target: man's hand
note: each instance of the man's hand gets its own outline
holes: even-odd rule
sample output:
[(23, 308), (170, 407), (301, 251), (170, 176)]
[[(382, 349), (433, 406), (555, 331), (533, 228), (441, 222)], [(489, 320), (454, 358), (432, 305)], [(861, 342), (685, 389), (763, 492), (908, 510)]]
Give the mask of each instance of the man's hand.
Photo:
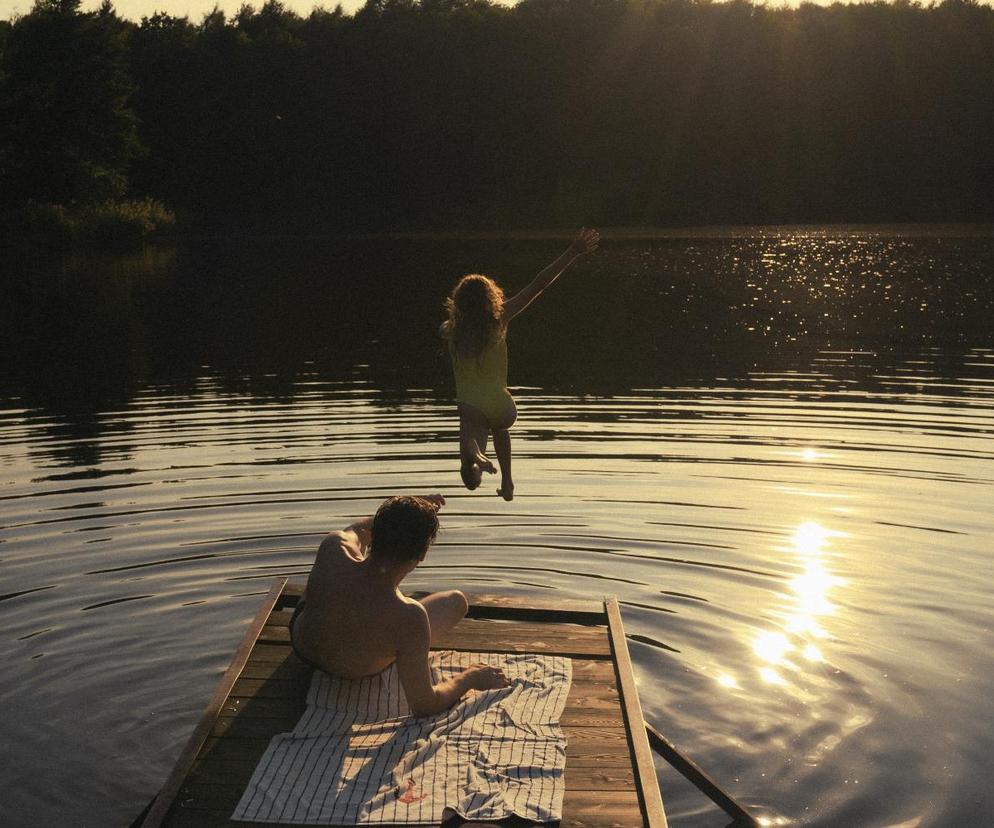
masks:
[(507, 687), (510, 683), (502, 671), (498, 668), (482, 664), (476, 664), (466, 669), (462, 674), (468, 688), (478, 690), (486, 690)]
[(433, 494), (421, 495), (420, 498), (428, 502), (434, 506), (436, 512), (440, 510), (445, 503), (445, 499), (443, 495), (435, 493), (437, 494)]
[(595, 251), (599, 244), (600, 237), (598, 231), (594, 229), (589, 230), (584, 228), (579, 233), (569, 246), (568, 253), (575, 258)]

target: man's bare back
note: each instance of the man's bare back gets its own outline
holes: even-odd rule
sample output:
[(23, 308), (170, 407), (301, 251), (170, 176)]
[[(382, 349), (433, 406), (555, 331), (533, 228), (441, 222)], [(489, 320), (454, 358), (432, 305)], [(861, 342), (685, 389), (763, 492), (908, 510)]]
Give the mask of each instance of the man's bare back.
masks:
[(291, 626), (291, 636), (297, 653), (320, 669), (350, 679), (377, 673), (395, 662), (412, 713), (423, 716), (448, 708), (470, 689), (481, 690), (507, 686), (502, 672), (479, 664), (444, 682), (433, 684), (428, 661), (430, 642), (456, 625), (468, 610), (465, 596), (456, 590), (431, 595), (419, 602), (402, 595), (398, 585), (423, 560), (438, 528), (436, 512), (445, 504), (441, 494), (419, 498), (389, 498), (372, 518), (364, 519), (341, 531), (329, 533), (321, 544), (305, 590), (303, 602)]
[(307, 658), (328, 672), (344, 677), (353, 678), (374, 674), (388, 667), (396, 658), (401, 631), (416, 621), (424, 611), (417, 602), (402, 595), (384, 571), (380, 571), (366, 554), (355, 532), (346, 531), (330, 533), (322, 542), (307, 583), (305, 597), (306, 605), (295, 623), (294, 636), (295, 644)]

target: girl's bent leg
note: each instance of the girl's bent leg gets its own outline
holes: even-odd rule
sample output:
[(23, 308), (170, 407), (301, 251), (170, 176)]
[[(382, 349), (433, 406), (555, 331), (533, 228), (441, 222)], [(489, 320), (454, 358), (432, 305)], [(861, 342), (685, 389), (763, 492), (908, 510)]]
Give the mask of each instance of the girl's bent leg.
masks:
[(495, 473), (496, 469), (491, 461), (484, 455), (489, 431), (489, 424), (483, 414), (471, 406), (459, 403), (460, 425), (460, 473), (466, 489), (473, 490), (479, 486), (482, 478), (482, 472)]
[(460, 590), (449, 590), (428, 595), (420, 600), (429, 616), (431, 635), (431, 644), (436, 645), (441, 636), (453, 628), (465, 616), (468, 609), (468, 602), (465, 595)]
[(511, 441), (509, 431), (510, 427), (515, 423), (517, 416), (517, 409), (515, 401), (511, 395), (507, 394), (507, 403), (505, 411), (499, 421), (493, 424), (493, 434), (494, 446), (501, 472), (501, 485), (496, 493), (508, 501), (513, 500), (514, 488), (511, 471)]
[(494, 446), (501, 472), (501, 486), (496, 492), (507, 501), (513, 500), (514, 486), (511, 473), (511, 441), (509, 431), (505, 429), (498, 429), (493, 432)]

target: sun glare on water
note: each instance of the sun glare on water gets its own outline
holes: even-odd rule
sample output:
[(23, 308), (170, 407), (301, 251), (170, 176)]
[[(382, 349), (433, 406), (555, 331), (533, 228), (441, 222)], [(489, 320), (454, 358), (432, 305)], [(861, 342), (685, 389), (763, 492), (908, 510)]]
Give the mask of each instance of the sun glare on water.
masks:
[(790, 580), (789, 606), (781, 629), (760, 631), (752, 640), (752, 649), (759, 662), (758, 673), (763, 682), (770, 685), (786, 685), (785, 672), (799, 673), (804, 663), (812, 666), (826, 661), (822, 649), (816, 642), (829, 637), (820, 620), (834, 613), (835, 607), (830, 599), (830, 592), (845, 582), (829, 570), (824, 559), (825, 553), (833, 538), (845, 536), (814, 521), (807, 521), (798, 525), (789, 539), (789, 550), (800, 565), (801, 572)]

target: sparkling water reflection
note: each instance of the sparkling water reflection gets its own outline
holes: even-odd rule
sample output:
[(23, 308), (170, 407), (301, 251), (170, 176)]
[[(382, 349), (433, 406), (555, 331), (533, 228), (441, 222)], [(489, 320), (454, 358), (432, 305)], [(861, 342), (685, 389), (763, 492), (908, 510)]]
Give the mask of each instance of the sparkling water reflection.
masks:
[[(456, 431), (443, 360), (430, 336), (390, 344), (378, 329), (357, 345), (337, 338), (335, 359), (291, 339), (307, 309), (294, 305), (280, 329), (293, 348), (319, 353), (293, 370), (238, 372), (215, 340), (193, 349), (183, 334), (147, 343), (141, 333), (162, 325), (133, 294), (160, 287), (132, 281), (128, 299), (105, 286), (131, 320), (119, 341), (84, 341), (71, 368), (89, 365), (107, 346), (125, 362), (106, 370), (94, 399), (52, 397), (55, 380), (80, 386), (55, 345), (24, 349), (4, 380), (8, 402), (0, 409), (0, 608), (4, 623), (0, 706), (5, 743), (0, 810), (4, 824), (126, 824), (159, 785), (273, 575), (305, 576), (322, 533), (370, 511), (389, 492), (442, 490), (449, 499), (438, 543), (413, 577), (412, 588), (463, 588), (523, 595), (620, 596), (647, 717), (771, 825), (980, 825), (994, 817), (987, 773), (994, 731), (979, 711), (994, 692), (990, 560), (994, 471), (994, 351), (975, 326), (943, 339), (899, 353), (857, 336), (741, 362), (732, 343), (690, 379), (681, 365), (664, 367), (639, 336), (619, 344), (621, 380), (599, 373), (597, 358), (588, 362), (589, 383), (577, 383), (574, 364), (550, 380), (549, 332), (537, 322), (512, 341), (512, 373), (530, 385), (516, 390), (522, 416), (514, 431), (517, 493), (514, 503), (458, 489)], [(762, 257), (797, 275), (809, 265), (780, 256), (783, 241), (809, 252), (826, 239), (723, 242), (705, 258), (703, 241), (649, 252), (646, 262), (739, 259), (753, 276)], [(705, 826), (725, 823), (668, 769), (659, 767), (673, 825)], [(902, 285), (884, 260), (905, 243), (868, 241), (885, 275)], [(635, 246), (606, 261), (620, 270), (642, 254)], [(152, 366), (157, 351), (178, 354), (178, 364)], [(817, 266), (836, 270), (848, 260), (840, 253)], [(634, 317), (663, 310), (624, 305)], [(731, 325), (723, 314), (697, 323)], [(931, 315), (918, 332), (940, 326)]]

